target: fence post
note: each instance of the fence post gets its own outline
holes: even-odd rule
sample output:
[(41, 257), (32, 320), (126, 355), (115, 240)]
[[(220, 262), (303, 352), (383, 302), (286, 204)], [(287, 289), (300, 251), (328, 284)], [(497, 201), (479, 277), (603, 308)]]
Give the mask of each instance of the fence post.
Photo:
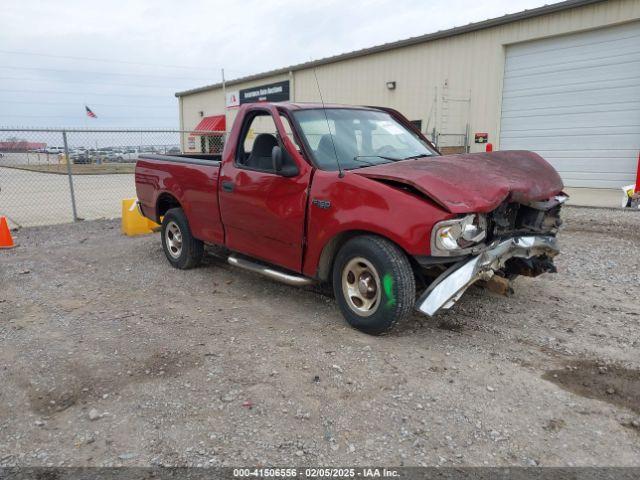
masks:
[(66, 130), (63, 130), (62, 134), (66, 161), (70, 192), (72, 208), (74, 222), (79, 220), (77, 213), (75, 197), (74, 189), (72, 172), (71, 159), (69, 153), (68, 143), (67, 138), (67, 134)]

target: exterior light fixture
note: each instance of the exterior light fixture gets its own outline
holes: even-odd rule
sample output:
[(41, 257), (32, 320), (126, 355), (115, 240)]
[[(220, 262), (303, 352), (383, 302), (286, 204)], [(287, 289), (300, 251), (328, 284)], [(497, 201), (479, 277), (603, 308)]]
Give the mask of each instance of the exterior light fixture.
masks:
[(389, 81), (385, 83), (387, 84), (386, 85), (387, 89), (391, 90), (395, 90), (396, 88), (396, 82), (394, 81)]

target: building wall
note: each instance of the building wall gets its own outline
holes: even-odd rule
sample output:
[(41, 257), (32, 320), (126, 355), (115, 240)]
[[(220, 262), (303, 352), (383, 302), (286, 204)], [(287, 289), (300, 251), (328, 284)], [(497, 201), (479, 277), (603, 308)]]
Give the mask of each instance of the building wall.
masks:
[[(430, 132), (433, 127), (440, 132), (463, 132), (468, 121), (472, 137), (475, 132), (488, 132), (490, 141), (498, 148), (502, 83), (506, 45), (617, 24), (640, 19), (640, 0), (610, 0), (604, 2), (411, 46), (319, 66), (316, 71), (325, 102), (387, 106), (398, 109), (411, 120), (422, 120), (422, 130)], [(296, 101), (320, 101), (313, 69), (306, 69), (227, 87), (230, 91), (287, 79), (291, 80), (292, 98)], [(224, 109), (224, 99), (221, 89), (182, 96), (182, 126), (187, 129), (192, 128), (201, 120), (197, 112), (203, 110), (205, 115), (221, 114)], [(235, 112), (227, 110), (227, 127), (230, 128)], [(386, 81), (396, 81), (396, 90), (389, 90), (386, 86)], [(484, 149), (484, 145), (474, 145), (472, 138), (471, 149), (477, 151)]]
[[(181, 109), (180, 116), (180, 129), (187, 131), (192, 129), (206, 116), (226, 114), (226, 120), (227, 130), (229, 130), (235, 118), (237, 110), (232, 108), (225, 111), (225, 96), (222, 89), (218, 89), (180, 97), (179, 108)], [(288, 79), (290, 75), (279, 75), (261, 79), (257, 81), (240, 84), (231, 86), (226, 89), (228, 92)], [(188, 134), (186, 133), (182, 135), (182, 147), (184, 151)], [(195, 142), (198, 149), (199, 149), (199, 142)], [(202, 110), (203, 116), (199, 115)]]

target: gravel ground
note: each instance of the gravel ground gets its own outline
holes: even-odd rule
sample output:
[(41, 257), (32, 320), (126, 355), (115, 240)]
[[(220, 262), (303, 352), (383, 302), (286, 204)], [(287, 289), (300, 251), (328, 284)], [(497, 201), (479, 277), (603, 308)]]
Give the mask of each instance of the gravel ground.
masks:
[(332, 300), (313, 290), (297, 290), (233, 268), (211, 255), (203, 268), (186, 272), (172, 269), (164, 259), (158, 235), (124, 238), (114, 220), (22, 229), (14, 235), (20, 246), (0, 255), (0, 465), (108, 466), (119, 465), (556, 465), (640, 465), (640, 301), (640, 213), (566, 207), (558, 275), (516, 279), (514, 297), (502, 297), (477, 288), (471, 289), (454, 309), (433, 319), (416, 315), (388, 336), (370, 337), (346, 326)]

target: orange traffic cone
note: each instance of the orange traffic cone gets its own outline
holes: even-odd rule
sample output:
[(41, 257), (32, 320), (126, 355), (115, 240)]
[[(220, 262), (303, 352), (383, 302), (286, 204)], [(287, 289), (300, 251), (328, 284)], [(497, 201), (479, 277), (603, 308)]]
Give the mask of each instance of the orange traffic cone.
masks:
[(638, 157), (637, 172), (636, 176), (635, 189), (635, 193), (640, 193), (640, 154), (639, 152)]
[(0, 249), (6, 249), (15, 247), (15, 244), (11, 235), (6, 218), (3, 215), (0, 219)]

